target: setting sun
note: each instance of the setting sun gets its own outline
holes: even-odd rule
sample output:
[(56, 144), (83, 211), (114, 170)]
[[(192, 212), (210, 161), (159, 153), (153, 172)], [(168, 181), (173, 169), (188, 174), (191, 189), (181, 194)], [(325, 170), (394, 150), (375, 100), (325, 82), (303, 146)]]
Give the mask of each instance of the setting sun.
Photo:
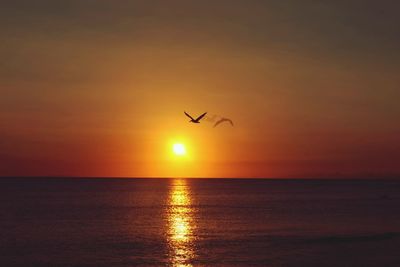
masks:
[(177, 143), (173, 145), (173, 153), (178, 156), (182, 156), (186, 154), (186, 149), (184, 145), (180, 143)]

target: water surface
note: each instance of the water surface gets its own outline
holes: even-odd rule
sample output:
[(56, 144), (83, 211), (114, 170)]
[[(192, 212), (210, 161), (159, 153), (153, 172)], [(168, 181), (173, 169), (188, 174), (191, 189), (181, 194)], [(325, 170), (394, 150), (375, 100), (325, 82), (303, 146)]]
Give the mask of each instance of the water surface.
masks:
[(400, 266), (398, 250), (400, 246), (400, 182), (387, 180), (266, 180), (244, 179), (115, 179), (5, 178), (0, 180), (0, 252), (2, 266), (135, 266), (139, 265), (160, 266)]

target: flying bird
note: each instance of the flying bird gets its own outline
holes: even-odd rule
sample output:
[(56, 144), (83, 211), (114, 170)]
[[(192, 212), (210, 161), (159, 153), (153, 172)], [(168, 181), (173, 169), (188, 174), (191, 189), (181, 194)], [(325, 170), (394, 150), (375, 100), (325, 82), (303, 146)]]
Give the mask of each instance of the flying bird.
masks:
[(208, 113), (206, 112), (204, 113), (197, 118), (195, 119), (189, 115), (189, 114), (184, 111), (184, 114), (190, 118), (191, 120), (188, 122), (196, 123), (200, 123), (200, 120)]
[(233, 126), (234, 126), (233, 121), (227, 118), (221, 118), (221, 119), (217, 121), (214, 125), (214, 127), (215, 127), (224, 122), (228, 122)]

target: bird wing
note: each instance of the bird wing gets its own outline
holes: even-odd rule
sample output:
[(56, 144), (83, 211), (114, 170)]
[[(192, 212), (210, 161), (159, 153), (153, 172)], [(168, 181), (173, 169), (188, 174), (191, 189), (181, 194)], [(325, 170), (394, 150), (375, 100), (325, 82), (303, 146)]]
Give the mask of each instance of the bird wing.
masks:
[(215, 127), (224, 121), (225, 120), (221, 119), (215, 123), (213, 127)]
[(192, 120), (194, 120), (189, 114), (184, 111), (184, 114), (190, 118)]
[(196, 121), (198, 121), (202, 119), (207, 113), (206, 111), (205, 113), (204, 113), (197, 118)]
[(222, 118), (214, 124), (214, 128), (215, 127), (221, 123), (226, 122), (224, 121), (229, 121), (233, 127), (233, 121), (229, 119), (225, 118)]

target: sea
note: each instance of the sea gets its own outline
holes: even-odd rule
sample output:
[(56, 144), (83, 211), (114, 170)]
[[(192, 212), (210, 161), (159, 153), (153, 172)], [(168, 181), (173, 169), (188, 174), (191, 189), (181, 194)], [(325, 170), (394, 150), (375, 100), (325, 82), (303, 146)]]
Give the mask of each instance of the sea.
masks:
[(208, 266), (400, 266), (400, 180), (328, 180), (228, 179), (164, 179), (70, 178), (0, 178), (0, 266)]

